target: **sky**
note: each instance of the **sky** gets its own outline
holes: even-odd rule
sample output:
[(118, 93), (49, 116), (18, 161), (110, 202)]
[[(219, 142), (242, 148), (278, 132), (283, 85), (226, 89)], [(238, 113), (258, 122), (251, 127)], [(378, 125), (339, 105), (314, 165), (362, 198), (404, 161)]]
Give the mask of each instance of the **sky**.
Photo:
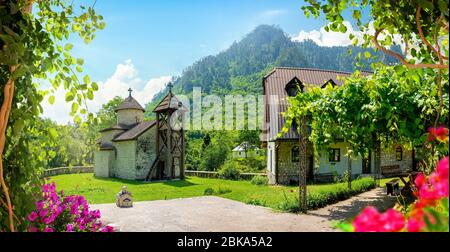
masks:
[[(89, 112), (97, 112), (101, 105), (116, 96), (126, 97), (128, 88), (132, 87), (134, 96), (143, 106), (175, 76), (181, 75), (184, 69), (203, 57), (216, 54), (228, 48), (234, 41), (238, 41), (260, 24), (277, 25), (295, 40), (299, 41), (310, 39), (323, 46), (350, 45), (346, 34), (326, 33), (322, 27), (327, 24), (325, 18), (307, 19), (300, 7), (306, 4), (300, 0), (144, 0), (96, 0), (95, 7), (97, 13), (103, 16), (106, 26), (104, 30), (97, 31), (95, 39), (87, 45), (77, 38), (71, 38), (73, 56), (84, 58), (84, 74), (88, 74), (91, 80), (99, 83), (99, 91), (95, 92), (93, 101), (88, 103)], [(64, 90), (60, 89), (57, 93), (54, 105), (44, 102), (44, 116), (62, 124), (73, 120), (69, 115), (70, 105), (64, 102)], [(42, 85), (42, 90), (48, 86)], [(89, 0), (82, 2), (88, 4)], [(363, 12), (363, 17), (368, 14)]]

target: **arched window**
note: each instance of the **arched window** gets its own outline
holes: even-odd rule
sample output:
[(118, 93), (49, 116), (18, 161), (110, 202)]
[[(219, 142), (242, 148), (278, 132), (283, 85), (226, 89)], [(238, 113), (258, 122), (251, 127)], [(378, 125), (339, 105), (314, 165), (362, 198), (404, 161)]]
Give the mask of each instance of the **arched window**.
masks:
[(298, 146), (294, 146), (291, 150), (291, 152), (292, 162), (299, 162), (299, 148)]

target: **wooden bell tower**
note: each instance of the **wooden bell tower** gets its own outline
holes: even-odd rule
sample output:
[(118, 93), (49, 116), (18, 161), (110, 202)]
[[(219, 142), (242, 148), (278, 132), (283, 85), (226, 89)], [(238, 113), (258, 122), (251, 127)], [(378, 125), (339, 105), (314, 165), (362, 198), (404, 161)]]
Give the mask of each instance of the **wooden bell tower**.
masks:
[(172, 94), (172, 83), (168, 84), (169, 89), (168, 93), (153, 111), (156, 115), (156, 158), (147, 176), (146, 181), (151, 180), (182, 179), (184, 178), (185, 162), (185, 139), (183, 126), (184, 124), (184, 110), (183, 104)]

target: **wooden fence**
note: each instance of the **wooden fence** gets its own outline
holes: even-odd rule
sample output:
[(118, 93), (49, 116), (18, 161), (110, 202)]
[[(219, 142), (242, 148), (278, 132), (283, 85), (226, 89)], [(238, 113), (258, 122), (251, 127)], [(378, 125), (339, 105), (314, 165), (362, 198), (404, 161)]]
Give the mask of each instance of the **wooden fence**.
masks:
[(74, 166), (72, 167), (61, 167), (48, 169), (44, 171), (44, 177), (57, 176), (55, 175), (69, 174), (88, 173), (93, 173), (94, 171), (94, 167), (92, 166)]
[[(207, 178), (218, 178), (218, 172), (208, 171), (199, 171), (189, 170), (185, 170), (185, 176), (193, 176)], [(250, 180), (255, 176), (268, 176), (264, 173), (241, 173), (240, 176), (240, 178), (246, 180)]]

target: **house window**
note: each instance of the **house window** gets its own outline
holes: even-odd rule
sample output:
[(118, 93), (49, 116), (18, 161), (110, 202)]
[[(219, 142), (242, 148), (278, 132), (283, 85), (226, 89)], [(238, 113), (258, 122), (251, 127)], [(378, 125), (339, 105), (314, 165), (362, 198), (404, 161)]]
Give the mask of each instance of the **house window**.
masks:
[(397, 148), (396, 146), (396, 159), (397, 161), (401, 161), (402, 159), (402, 149), (399, 145)]
[(294, 77), (285, 87), (285, 91), (287, 92), (288, 96), (293, 97), (297, 95), (298, 91), (303, 92), (303, 87), (304, 87), (302, 82), (296, 77)]
[(338, 148), (334, 148), (330, 150), (329, 155), (329, 161), (332, 162), (340, 162), (340, 149)]
[(298, 146), (294, 146), (291, 150), (291, 152), (292, 162), (299, 162), (299, 148)]

